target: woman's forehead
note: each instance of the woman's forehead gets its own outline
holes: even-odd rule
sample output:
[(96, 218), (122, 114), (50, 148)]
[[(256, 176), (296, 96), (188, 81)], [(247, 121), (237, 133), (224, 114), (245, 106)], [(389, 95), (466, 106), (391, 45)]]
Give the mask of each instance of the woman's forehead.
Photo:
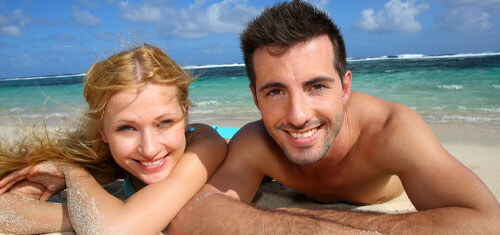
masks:
[(154, 114), (167, 112), (172, 113), (182, 112), (178, 99), (176, 86), (167, 85), (149, 84), (144, 87), (127, 89), (122, 90), (111, 96), (107, 103), (105, 111), (105, 116), (116, 115), (131, 112), (137, 113)]

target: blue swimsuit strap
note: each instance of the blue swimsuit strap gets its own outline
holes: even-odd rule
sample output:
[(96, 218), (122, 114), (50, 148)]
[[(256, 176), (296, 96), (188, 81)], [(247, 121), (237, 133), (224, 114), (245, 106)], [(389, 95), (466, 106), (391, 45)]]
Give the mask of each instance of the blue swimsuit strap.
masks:
[(131, 178), (129, 173), (127, 171), (124, 181), (123, 186), (124, 192), (127, 197), (127, 198), (132, 196), (136, 191), (131, 181)]

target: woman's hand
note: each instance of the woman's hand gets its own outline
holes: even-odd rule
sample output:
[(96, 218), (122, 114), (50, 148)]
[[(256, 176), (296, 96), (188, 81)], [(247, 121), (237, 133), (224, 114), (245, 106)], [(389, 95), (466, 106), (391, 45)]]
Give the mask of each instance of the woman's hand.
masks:
[(45, 201), (49, 199), (52, 195), (65, 188), (66, 184), (64, 174), (61, 167), (63, 163), (59, 163), (52, 161), (46, 161), (17, 170), (4, 177), (0, 182), (0, 195), (6, 192), (9, 192), (34, 198), (39, 195), (37, 199)]

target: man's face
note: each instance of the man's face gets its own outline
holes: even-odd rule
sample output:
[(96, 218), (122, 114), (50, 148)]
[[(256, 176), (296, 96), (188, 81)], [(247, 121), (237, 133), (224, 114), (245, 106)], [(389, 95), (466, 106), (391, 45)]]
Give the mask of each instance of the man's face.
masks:
[(280, 146), (289, 160), (294, 163), (301, 165), (315, 163), (325, 156), (342, 126), (344, 118), (344, 105), (348, 100), (350, 92), (350, 72), (347, 72), (348, 82), (343, 90), (340, 78), (334, 67), (333, 47), (327, 35), (313, 38), (306, 42), (298, 44), (288, 49), (285, 53), (278, 55), (272, 53), (280, 48), (267, 47), (258, 49), (253, 56), (254, 68), (256, 76), (256, 84), (255, 91), (251, 86), (254, 96), (254, 100), (261, 113), (266, 130)]

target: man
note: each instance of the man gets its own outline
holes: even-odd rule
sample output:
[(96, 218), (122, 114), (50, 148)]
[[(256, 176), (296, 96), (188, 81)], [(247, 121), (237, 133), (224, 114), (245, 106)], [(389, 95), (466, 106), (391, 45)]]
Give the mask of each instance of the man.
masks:
[[(204, 188), (184, 208), (171, 226), (171, 232), (219, 234), (224, 233), (291, 233), (354, 232), (358, 229), (386, 233), (499, 233), (500, 207), (496, 199), (480, 179), (454, 158), (442, 147), (422, 118), (406, 106), (390, 102), (357, 92), (351, 93), (351, 72), (347, 70), (345, 47), (339, 30), (327, 15), (301, 0), (278, 4), (266, 10), (248, 26), (241, 36), (241, 43), (254, 101), (261, 113), (262, 120), (247, 124), (231, 140), (226, 160)], [(356, 204), (375, 204), (395, 198), (405, 190), (418, 212), (393, 215), (365, 213), (349, 211), (296, 209), (262, 210), (249, 205), (263, 178), (267, 175), (319, 202), (330, 203), (345, 201)]]

